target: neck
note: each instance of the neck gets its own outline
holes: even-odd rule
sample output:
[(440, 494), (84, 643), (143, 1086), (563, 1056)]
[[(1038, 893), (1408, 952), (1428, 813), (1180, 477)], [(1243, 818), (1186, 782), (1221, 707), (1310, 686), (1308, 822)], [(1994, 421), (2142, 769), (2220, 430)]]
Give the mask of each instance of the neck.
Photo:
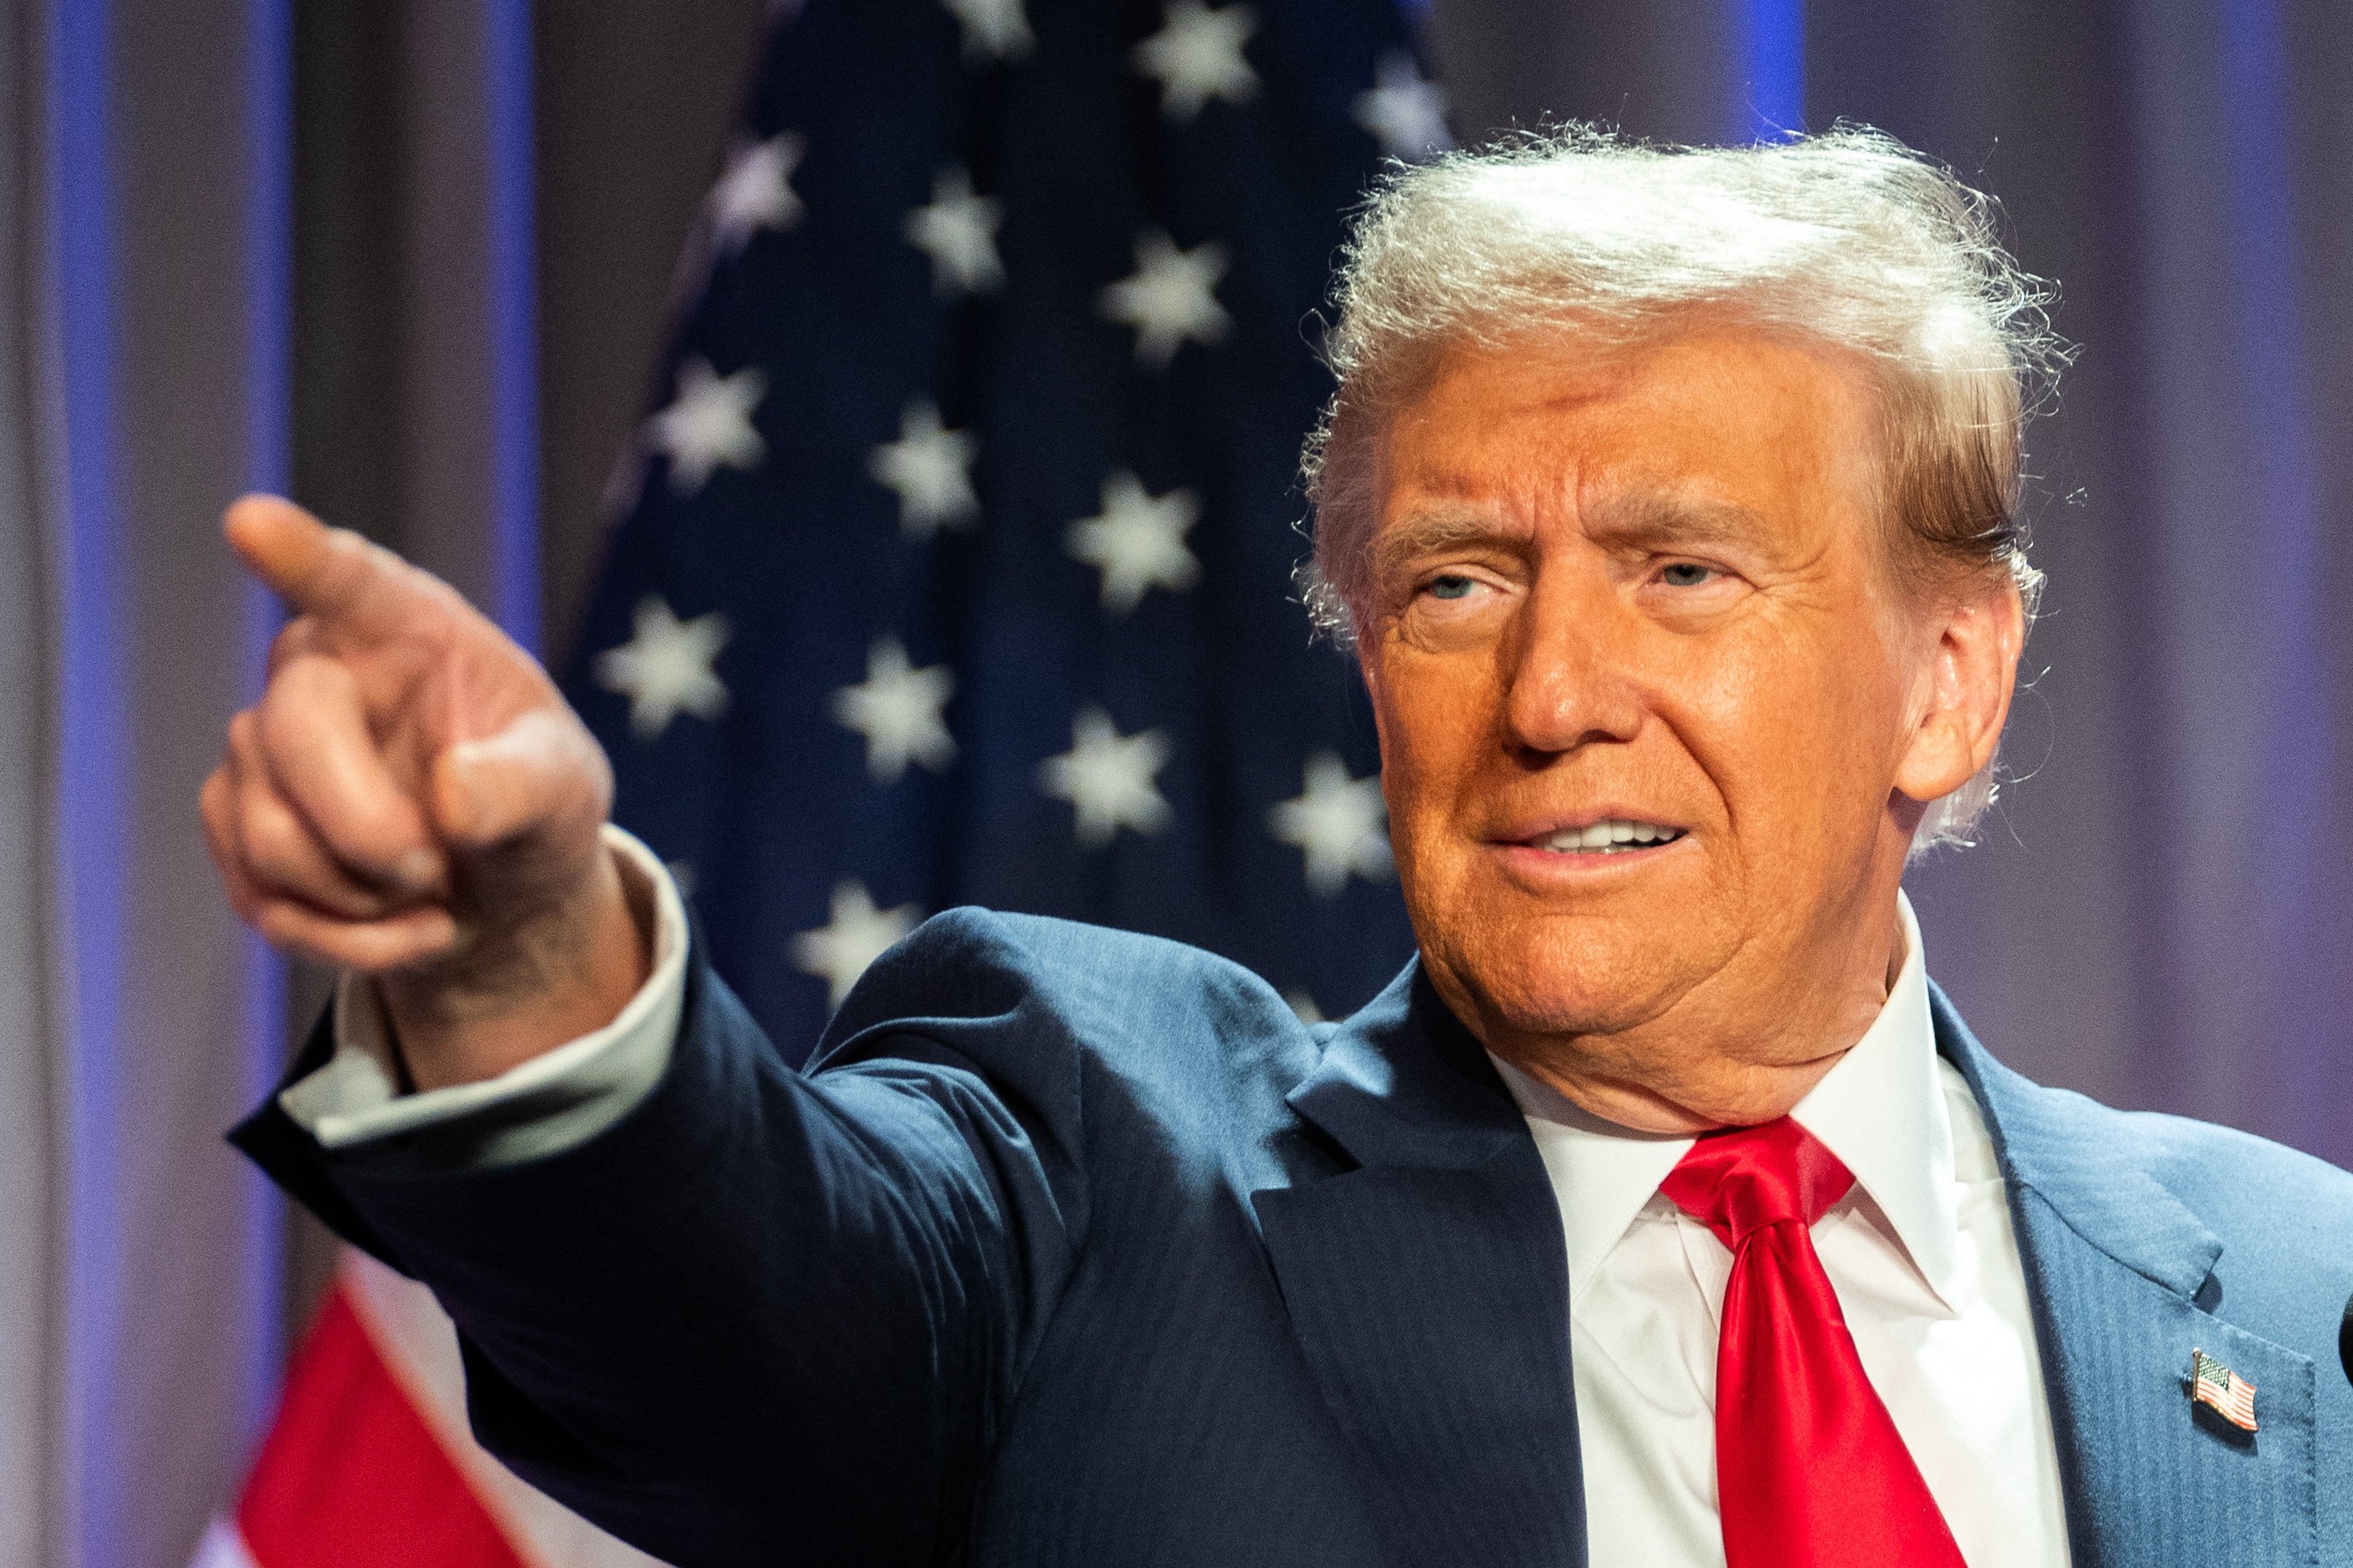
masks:
[(1725, 1126), (1758, 1124), (1788, 1114), (1862, 1037), (1882, 1012), (1906, 955), (1901, 919), (1892, 915), (1855, 946), (1850, 962), (1831, 965), (1830, 980), (1778, 989), (1762, 1001), (1751, 993), (1736, 1009), (1712, 994), (1721, 987), (1698, 987), (1653, 1019), (1609, 1035), (1553, 1034), (1517, 1036), (1507, 1029), (1494, 1031), (1487, 1047), (1595, 1117), (1644, 1133), (1690, 1136)]

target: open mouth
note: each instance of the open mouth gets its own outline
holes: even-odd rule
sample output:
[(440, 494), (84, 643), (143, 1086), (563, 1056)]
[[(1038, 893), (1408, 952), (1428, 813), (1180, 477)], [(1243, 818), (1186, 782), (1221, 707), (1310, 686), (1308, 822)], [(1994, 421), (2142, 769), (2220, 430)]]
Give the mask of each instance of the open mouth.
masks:
[(1607, 819), (1578, 827), (1566, 828), (1525, 841), (1525, 847), (1556, 853), (1623, 854), (1672, 843), (1685, 836), (1685, 830), (1631, 819)]

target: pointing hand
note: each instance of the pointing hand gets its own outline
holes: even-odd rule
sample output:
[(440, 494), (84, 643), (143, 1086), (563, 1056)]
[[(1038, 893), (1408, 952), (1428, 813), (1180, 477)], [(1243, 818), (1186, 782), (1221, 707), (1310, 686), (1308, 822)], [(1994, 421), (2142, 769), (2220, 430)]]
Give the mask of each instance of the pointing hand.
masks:
[(274, 644), (265, 695), (230, 722), (226, 759), (205, 784), (200, 802), (208, 843), (236, 910), (278, 946), (378, 977), (411, 1075), (422, 1088), (483, 1078), (610, 1021), (644, 978), (644, 944), (600, 831), (612, 795), (606, 757), (537, 663), (442, 582), (275, 497), (252, 496), (230, 507), (224, 524), (230, 547), (296, 614)]

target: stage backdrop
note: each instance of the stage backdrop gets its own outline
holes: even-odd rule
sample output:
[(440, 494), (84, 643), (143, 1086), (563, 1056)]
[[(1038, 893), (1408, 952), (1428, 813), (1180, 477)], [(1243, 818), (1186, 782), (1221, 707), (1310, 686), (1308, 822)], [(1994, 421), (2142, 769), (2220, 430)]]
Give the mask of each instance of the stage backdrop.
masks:
[[(536, 72), (516, 0), (408, 0), (398, 6), (253, 0), (25, 0), (0, 17), (0, 532), (11, 564), (0, 628), (0, 844), (15, 894), (0, 915), (0, 1565), (180, 1568), (267, 1408), (280, 1343), (277, 1218), (214, 1138), (283, 1048), (276, 975), (230, 928), (197, 849), (190, 802), (267, 625), (212, 544), (217, 504), (241, 484), (280, 481), (423, 554), (510, 617), (561, 649), (608, 520), (586, 501), (675, 386), (654, 380), (670, 256), (718, 163), (754, 5), (684, 8), (737, 29), (729, 50), (681, 57), (670, 23), (583, 26), (574, 6), (543, 6)], [(2035, 437), (2034, 516), (2052, 585), (2010, 744), (2014, 781), (1978, 849), (1939, 856), (1914, 877), (1935, 969), (1995, 1049), (2031, 1073), (2123, 1103), (2199, 1113), (2353, 1160), (2353, 1088), (2343, 1067), (2353, 960), (2344, 598), (2353, 451), (2337, 433), (2353, 365), (2346, 179), (2353, 14), (2327, 0), (1440, 0), (1424, 21), (1461, 137), (1548, 114), (1613, 120), (1638, 132), (1704, 140), (1848, 117), (1885, 126), (2000, 195), (2026, 261), (2063, 282), (2058, 326), (2084, 347)], [(624, 83), (701, 115), (607, 120), (702, 141), (670, 173), (658, 158), (583, 167), (577, 132), (539, 147), (534, 135), (629, 100)], [(353, 81), (392, 99), (401, 134), (297, 138), (295, 110), (353, 104), (322, 62), (390, 14), (391, 42), (345, 47)], [(531, 89), (561, 79), (603, 90), (533, 111)], [(539, 373), (553, 366), (605, 400), (565, 402)], [(390, 268), (395, 310), (362, 286)]]

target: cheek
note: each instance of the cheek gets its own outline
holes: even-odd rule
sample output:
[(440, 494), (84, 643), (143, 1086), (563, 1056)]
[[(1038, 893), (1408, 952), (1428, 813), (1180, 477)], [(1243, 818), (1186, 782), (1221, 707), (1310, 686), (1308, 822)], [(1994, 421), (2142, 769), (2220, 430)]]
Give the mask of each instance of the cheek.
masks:
[(1848, 818), (1872, 817), (1891, 784), (1902, 720), (1901, 694), (1889, 673), (1886, 649), (1869, 639), (1776, 639), (1734, 652), (1723, 649), (1683, 679), (1666, 684), (1677, 694), (1675, 726), (1702, 768), (1715, 781), (1735, 827), (1768, 827), (1774, 838), (1786, 840), (1841, 836)]
[(1493, 680), (1484, 660), (1453, 657), (1434, 657), (1392, 645), (1371, 688), (1382, 752), (1384, 793), (1401, 854), (1424, 847), (1409, 841), (1448, 816), (1451, 805), (1476, 769), (1485, 739), (1493, 728)]

